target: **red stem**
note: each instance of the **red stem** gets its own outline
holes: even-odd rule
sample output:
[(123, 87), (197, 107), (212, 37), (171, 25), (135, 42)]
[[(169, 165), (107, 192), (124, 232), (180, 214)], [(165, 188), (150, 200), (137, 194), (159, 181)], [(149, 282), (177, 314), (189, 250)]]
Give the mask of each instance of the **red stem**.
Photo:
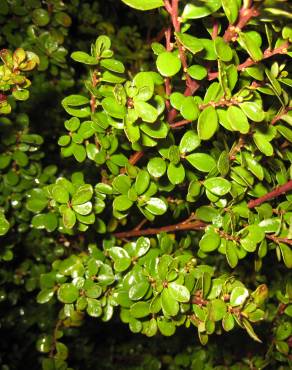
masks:
[(151, 228), (140, 230), (134, 229), (129, 231), (119, 232), (115, 233), (114, 236), (121, 239), (126, 238), (145, 235), (155, 235), (164, 232), (182, 231), (185, 230), (203, 230), (206, 228), (207, 224), (201, 221), (195, 221), (193, 222), (182, 222), (177, 224), (164, 226), (159, 228)]
[(259, 11), (254, 7), (246, 8), (242, 7), (239, 13), (239, 16), (237, 24), (235, 26), (231, 24), (228, 27), (223, 37), (226, 42), (234, 41), (238, 38), (238, 33), (242, 30), (249, 21), (251, 18), (256, 17), (259, 15)]
[(270, 192), (257, 199), (253, 200), (251, 200), (248, 204), (248, 208), (253, 208), (269, 200), (279, 196), (280, 195), (284, 193), (286, 193), (292, 190), (292, 180), (289, 180), (287, 183), (276, 188)]
[[(268, 49), (264, 50), (263, 58), (260, 62), (265, 59), (267, 59), (275, 55), (280, 54), (286, 54), (288, 50), (287, 49), (289, 45), (287, 41), (279, 47), (272, 50)], [(238, 71), (244, 71), (244, 69), (257, 64), (258, 62), (255, 61), (250, 58), (247, 58), (246, 61), (238, 65), (237, 68)], [(209, 81), (214, 79), (218, 77), (218, 72), (209, 72), (208, 77)]]
[(292, 239), (277, 237), (273, 235), (266, 235), (266, 238), (269, 239), (278, 244), (278, 243), (282, 243), (292, 245)]

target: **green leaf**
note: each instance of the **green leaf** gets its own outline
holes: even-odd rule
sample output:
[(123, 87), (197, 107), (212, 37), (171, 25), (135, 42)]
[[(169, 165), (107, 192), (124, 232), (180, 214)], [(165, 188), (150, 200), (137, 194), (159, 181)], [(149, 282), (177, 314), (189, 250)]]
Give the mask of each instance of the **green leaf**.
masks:
[(132, 300), (141, 300), (145, 295), (149, 288), (149, 284), (146, 280), (146, 282), (139, 282), (132, 286), (129, 291), (129, 298)]
[(221, 0), (224, 11), (229, 22), (229, 23), (234, 24), (236, 21), (238, 17), (239, 11), (239, 2), (236, 0)]
[(194, 130), (187, 130), (181, 139), (179, 146), (179, 149), (181, 153), (186, 153), (191, 152), (200, 146), (201, 142), (198, 136)]
[(171, 296), (170, 292), (168, 288), (164, 288), (161, 295), (161, 302), (162, 310), (165, 316), (176, 316), (179, 310), (179, 304), (177, 300)]
[(123, 212), (123, 211), (127, 211), (133, 204), (133, 202), (125, 195), (120, 195), (115, 198), (113, 202), (113, 207), (115, 210)]
[(190, 19), (196, 19), (205, 17), (213, 13), (218, 10), (221, 6), (221, 0), (208, 0), (207, 2), (204, 0), (193, 0), (192, 3), (187, 3), (183, 11), (182, 17), (184, 21)]
[[(62, 100), (62, 105), (66, 112), (71, 115), (80, 118), (84, 118), (89, 116), (90, 114), (89, 100), (88, 98), (81, 95), (70, 95)], [(81, 107), (85, 105), (88, 105), (84, 107)]]
[(225, 62), (228, 62), (232, 60), (233, 54), (232, 50), (228, 44), (226, 43), (222, 37), (217, 36), (214, 41), (214, 45), (216, 54), (218, 57), (220, 59)]
[(246, 300), (248, 298), (249, 294), (248, 290), (244, 287), (240, 286), (236, 286), (232, 291), (230, 297), (230, 303), (233, 307), (242, 305)]
[(194, 167), (198, 170), (202, 172), (210, 172), (216, 165), (216, 163), (214, 159), (210, 155), (203, 153), (194, 153), (185, 157), (188, 162)]
[(228, 332), (229, 331), (231, 331), (234, 327), (235, 324), (233, 316), (230, 312), (227, 312), (224, 316), (222, 322), (223, 329)]
[(184, 118), (190, 121), (193, 121), (197, 119), (200, 113), (198, 105), (195, 101), (193, 97), (189, 96), (190, 97), (186, 97), (183, 101), (180, 108), (180, 112), (183, 117)]
[(217, 165), (218, 170), (222, 176), (226, 176), (228, 174), (230, 167), (229, 153), (225, 150), (223, 151), (222, 151), (220, 155), (218, 160)]
[(120, 73), (124, 73), (125, 69), (125, 68), (122, 62), (119, 61), (114, 59), (103, 59), (102, 61), (101, 59), (100, 66), (101, 66), (113, 72)]
[(76, 51), (71, 54), (71, 57), (74, 61), (89, 65), (96, 65), (99, 63), (98, 59), (84, 52), (80, 51)]
[(253, 121), (258, 122), (259, 122), (263, 121), (265, 117), (265, 113), (260, 105), (255, 102), (244, 102), (239, 105), (242, 110), (247, 117)]
[(261, 152), (267, 156), (272, 156), (274, 152), (273, 146), (270, 143), (266, 138), (264, 135), (255, 133), (253, 136), (253, 139), (257, 147)]
[(108, 249), (108, 252), (110, 256), (114, 261), (114, 268), (117, 272), (121, 272), (124, 271), (130, 266), (131, 262), (131, 258), (126, 250), (120, 247), (112, 247)]
[(131, 182), (130, 178), (126, 175), (118, 175), (118, 176), (114, 178), (112, 185), (114, 189), (115, 190), (120, 193), (124, 195), (127, 194), (127, 193), (131, 186)]
[(26, 204), (26, 208), (30, 211), (35, 212), (41, 212), (48, 204), (48, 200), (45, 196), (44, 191), (43, 193), (42, 189), (34, 189), (28, 194), (28, 198), (29, 198)]
[(208, 73), (207, 69), (203, 66), (199, 65), (191, 65), (187, 70), (188, 73), (193, 79), (200, 80), (204, 79), (207, 75)]
[(153, 123), (157, 120), (158, 115), (158, 111), (151, 105), (148, 103), (144, 101), (135, 101), (134, 106), (135, 106), (135, 110), (137, 114), (142, 120), (146, 122)]
[(287, 245), (283, 243), (280, 243), (279, 246), (284, 263), (287, 268), (291, 269), (292, 267), (292, 252), (291, 248)]
[(175, 333), (176, 329), (176, 328), (175, 324), (171, 321), (166, 320), (166, 319), (162, 317), (157, 319), (157, 324), (158, 328), (160, 331), (162, 335), (167, 336), (171, 336)]
[(238, 131), (243, 134), (247, 134), (249, 132), (250, 126), (246, 116), (241, 109), (235, 106), (230, 106), (227, 111), (227, 117), (230, 124), (233, 130)]
[(0, 236), (5, 235), (8, 231), (10, 227), (10, 225), (6, 218), (4, 214), (0, 212)]
[(73, 210), (77, 213), (81, 215), (88, 215), (92, 210), (92, 204), (91, 202), (87, 202), (79, 205), (72, 206)]
[[(143, 123), (139, 125), (140, 129), (151, 138), (157, 139), (161, 139), (166, 138), (169, 128), (167, 124), (166, 123), (162, 121), (159, 121), (154, 124)], [(156, 146), (156, 141), (155, 144)]]
[(126, 107), (118, 103), (115, 98), (111, 97), (107, 97), (102, 100), (102, 106), (105, 111), (111, 116), (118, 119), (122, 119), (125, 117), (126, 113)]
[(75, 117), (71, 117), (70, 119), (65, 121), (65, 126), (67, 130), (72, 132), (77, 131), (80, 126), (80, 122), (79, 118)]
[(199, 246), (202, 251), (207, 253), (215, 250), (219, 247), (221, 240), (220, 236), (215, 232), (211, 229), (211, 230), (206, 232), (203, 236), (199, 243)]
[(253, 39), (248, 33), (241, 32), (239, 33), (239, 37), (238, 39), (240, 44), (248, 53), (252, 59), (256, 62), (262, 60), (263, 56), (263, 54), (259, 46), (255, 43)]
[(268, 218), (263, 220), (257, 225), (262, 228), (262, 230), (266, 233), (274, 233), (278, 232), (279, 229), (281, 224), (281, 219), (279, 218)]
[(68, 192), (63, 186), (59, 185), (55, 185), (52, 190), (52, 196), (54, 200), (60, 203), (67, 203), (69, 200), (69, 194)]
[(223, 178), (219, 177), (215, 177), (213, 178), (207, 178), (209, 179), (205, 180), (204, 185), (209, 191), (216, 195), (221, 196), (222, 196), (228, 193), (231, 189), (231, 183), (227, 180)]
[(147, 189), (149, 187), (150, 181), (150, 176), (148, 172), (144, 170), (141, 170), (138, 174), (136, 178), (135, 185), (135, 189), (138, 195), (140, 195), (144, 193)]
[(228, 263), (231, 268), (235, 268), (237, 266), (238, 262), (238, 256), (236, 250), (236, 246), (234, 242), (232, 241), (227, 241), (226, 245), (226, 249), (225, 254), (226, 252), (226, 258)]
[(102, 309), (101, 302), (95, 299), (91, 298), (87, 298), (87, 306), (86, 311), (89, 316), (94, 317), (100, 317), (102, 314)]
[(125, 125), (124, 129), (127, 137), (129, 141), (133, 143), (137, 142), (140, 138), (140, 131), (139, 126), (134, 123), (126, 118), (125, 121)]
[(58, 299), (63, 303), (67, 304), (74, 303), (77, 299), (79, 296), (79, 291), (77, 287), (70, 283), (65, 283), (60, 286), (57, 292)]
[(173, 107), (178, 110), (180, 110), (182, 104), (185, 99), (185, 97), (182, 93), (176, 92), (175, 92), (170, 95), (170, 102), (172, 106)]
[(138, 89), (138, 93), (135, 97), (139, 100), (146, 101), (150, 99), (153, 95), (154, 91), (154, 82), (151, 73), (147, 72), (139, 72), (135, 77), (133, 81), (133, 83), (136, 87)]
[(147, 165), (147, 169), (150, 175), (156, 178), (163, 176), (166, 171), (166, 161), (159, 157), (155, 157), (151, 159), (150, 159)]
[(240, 243), (244, 249), (248, 252), (254, 252), (256, 248), (256, 244), (261, 242), (265, 237), (265, 234), (262, 228), (257, 225), (253, 224), (255, 225), (250, 225), (246, 227), (243, 229), (244, 233), (244, 235), (247, 231), (248, 233), (246, 237), (240, 239)]
[(136, 242), (135, 252), (135, 256), (138, 257), (140, 257), (147, 253), (147, 252), (151, 246), (150, 241), (150, 239), (146, 238), (142, 236), (143, 237), (139, 237)]
[(246, 152), (244, 156), (247, 163), (247, 166), (250, 171), (261, 181), (263, 180), (264, 176), (264, 170), (262, 166), (251, 156), (251, 154)]
[(93, 189), (91, 185), (87, 184), (80, 186), (74, 194), (72, 198), (71, 204), (74, 205), (79, 205), (87, 202), (91, 200), (93, 193)]
[(184, 286), (175, 282), (172, 282), (168, 284), (168, 290), (171, 297), (177, 301), (180, 302), (184, 303), (185, 302), (189, 302), (190, 298), (190, 293), (188, 289)]
[(52, 289), (44, 289), (39, 292), (36, 298), (36, 299), (39, 304), (43, 304), (49, 302), (52, 298), (54, 295), (54, 289), (50, 288)]
[(200, 41), (200, 39), (193, 36), (189, 35), (185, 33), (175, 32), (176, 37), (183, 46), (193, 54), (197, 54), (198, 52), (202, 51), (204, 47)]
[(66, 208), (63, 213), (63, 223), (66, 228), (71, 229), (73, 228), (76, 222), (76, 216), (74, 212), (71, 208), (66, 207)]
[(145, 1), (137, 0), (122, 0), (125, 4), (135, 9), (141, 10), (146, 11), (144, 10), (149, 10), (154, 9), (160, 7), (164, 5), (163, 0), (149, 0)]
[(47, 213), (49, 214), (41, 214), (35, 215), (32, 219), (32, 226), (37, 229), (45, 229), (49, 232), (51, 232), (55, 230), (57, 228), (58, 224), (58, 220), (56, 215), (52, 213)]
[(165, 213), (167, 209), (167, 205), (162, 199), (153, 197), (148, 200), (145, 208), (151, 213), (154, 215), (161, 215)]
[(156, 62), (157, 68), (159, 72), (162, 76), (169, 77), (173, 76), (179, 72), (181, 68), (181, 62), (178, 56), (173, 53), (169, 52), (164, 52), (160, 54), (159, 54)]
[(213, 301), (212, 299), (208, 305), (209, 315), (210, 320), (215, 321), (219, 321), (223, 319), (226, 313), (227, 309), (226, 303), (221, 299), (214, 299)]
[(253, 328), (247, 319), (243, 318), (243, 322), (242, 322), (247, 332), (251, 338), (260, 343), (262, 343), (262, 342), (258, 337), (254, 331)]
[(218, 126), (218, 117), (215, 109), (213, 106), (209, 106), (203, 110), (199, 117), (198, 122), (197, 131), (198, 129), (198, 135), (201, 140), (209, 140), (214, 135), (217, 130)]
[(171, 163), (168, 166), (167, 171), (167, 175), (170, 181), (174, 186), (183, 182), (185, 177), (185, 171), (183, 165), (180, 163), (177, 164)]
[(141, 302), (143, 301), (135, 303), (130, 307), (130, 314), (135, 318), (142, 318), (148, 316), (150, 313), (150, 306), (149, 302)]
[(285, 340), (285, 339), (289, 338), (292, 333), (292, 327), (291, 323), (287, 321), (282, 323), (277, 327), (276, 334), (276, 339), (279, 340)]
[(282, 92), (282, 89), (280, 84), (274, 76), (272, 72), (267, 68), (266, 67), (265, 72), (275, 92), (278, 96), (280, 96)]
[(286, 139), (290, 142), (292, 142), (292, 130), (283, 125), (277, 125), (276, 127), (278, 132)]

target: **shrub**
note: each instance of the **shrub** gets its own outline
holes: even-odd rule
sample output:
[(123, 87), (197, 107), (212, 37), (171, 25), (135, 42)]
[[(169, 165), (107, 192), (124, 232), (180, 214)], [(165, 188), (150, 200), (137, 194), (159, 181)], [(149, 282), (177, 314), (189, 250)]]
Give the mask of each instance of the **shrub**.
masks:
[[(39, 368), (48, 369), (101, 369), (288, 369), (291, 365), (291, 268), (292, 264), (291, 207), (291, 112), (289, 63), (292, 27), (289, 23), (291, 7), (286, 1), (214, 0), (174, 0), (70, 1), (66, 4), (59, 0), (41, 1), (0, 0), (1, 47), (0, 86), (1, 139), (0, 144), (1, 324), (6, 339), (1, 345), (1, 369)], [(104, 339), (96, 341), (96, 333)], [(119, 329), (125, 323), (129, 329)]]

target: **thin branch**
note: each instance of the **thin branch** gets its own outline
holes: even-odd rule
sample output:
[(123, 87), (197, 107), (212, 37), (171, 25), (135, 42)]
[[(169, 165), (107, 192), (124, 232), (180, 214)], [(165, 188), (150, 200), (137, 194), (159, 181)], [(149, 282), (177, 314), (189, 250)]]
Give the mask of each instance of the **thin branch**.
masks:
[[(96, 109), (96, 99), (94, 95), (95, 94), (91, 94), (90, 104), (91, 108), (91, 112), (94, 113)], [(98, 80), (96, 76), (96, 71), (94, 70), (92, 74), (92, 86), (95, 88), (98, 82)]]
[[(287, 54), (289, 45), (289, 42), (284, 42), (281, 46), (276, 48), (272, 50), (268, 49), (265, 50), (263, 54), (263, 58), (259, 62), (255, 61), (250, 58), (247, 58), (246, 61), (238, 65), (237, 68), (238, 71), (243, 71), (247, 68), (249, 67), (257, 64), (263, 60), (267, 59), (275, 55), (280, 54)], [(210, 81), (218, 77), (218, 72), (209, 72), (208, 75), (208, 80)]]
[(139, 230), (134, 229), (129, 231), (120, 232), (114, 233), (114, 236), (120, 239), (140, 236), (149, 235), (155, 235), (164, 232), (173, 232), (189, 230), (203, 230), (206, 228), (207, 224), (201, 221), (194, 221), (192, 222), (182, 222), (177, 224), (164, 226), (157, 228), (151, 228)]
[[(199, 107), (200, 110), (204, 110), (206, 107), (210, 106), (217, 107), (221, 107), (234, 105), (238, 105), (239, 103), (237, 99), (230, 99), (228, 100), (224, 98), (222, 98), (219, 102), (211, 101), (205, 104), (200, 104)], [(172, 121), (168, 121), (171, 128), (174, 129), (179, 128), (183, 126), (193, 122), (194, 121), (187, 120), (186, 119), (173, 123), (170, 122)]]
[(186, 120), (183, 120), (170, 124), (170, 127), (173, 129), (179, 128), (188, 124), (192, 123), (194, 121)]
[(251, 200), (248, 204), (248, 208), (253, 208), (269, 200), (279, 196), (284, 193), (286, 193), (292, 190), (292, 180), (289, 180), (287, 183), (276, 188), (270, 192), (264, 195), (257, 199), (253, 200)]
[(62, 319), (58, 320), (55, 326), (52, 337), (52, 342), (50, 350), (49, 357), (53, 358), (56, 348), (58, 333), (59, 329), (62, 327), (63, 323)]
[(247, 24), (250, 20), (251, 18), (256, 17), (259, 15), (259, 11), (254, 7), (247, 8), (243, 7), (242, 7), (239, 13), (238, 21), (236, 25), (235, 26), (231, 24), (228, 27), (223, 37), (226, 42), (235, 41), (236, 41), (237, 38), (239, 33)]
[[(166, 48), (167, 51), (171, 51), (172, 50), (171, 37), (171, 29), (172, 28), (168, 27), (165, 32)], [(171, 80), (168, 76), (164, 81), (165, 81), (165, 92), (167, 97), (169, 98), (172, 88), (171, 84)], [(169, 99), (167, 99), (166, 102), (166, 107), (168, 111), (169, 112), (171, 108)]]
[(273, 119), (272, 118), (271, 125), (273, 125), (282, 118), (283, 115), (287, 114), (288, 111), (292, 110), (292, 107), (286, 107), (282, 109), (281, 110)]
[[(130, 156), (130, 157), (128, 161), (128, 163), (132, 165), (136, 165), (137, 162), (144, 156), (145, 152), (143, 151), (138, 151), (134, 153)], [(126, 172), (126, 168), (124, 166), (120, 171), (121, 174), (124, 174)]]
[(236, 155), (239, 151), (240, 153), (241, 148), (244, 147), (245, 143), (245, 136), (242, 134), (240, 134), (239, 140), (237, 144), (230, 150), (229, 154), (229, 158), (230, 160), (234, 160), (236, 159)]
[(281, 243), (287, 244), (292, 246), (292, 239), (277, 237), (274, 235), (268, 235), (267, 233), (266, 238), (269, 239), (278, 244)]
[[(191, 78), (187, 72), (187, 60), (184, 48), (182, 44), (177, 39), (178, 51), (179, 49), (179, 54), (183, 69), (186, 75), (186, 89), (184, 95), (187, 96), (193, 95), (195, 91), (200, 87), (199, 83)], [(172, 0), (172, 6), (168, 6), (170, 5), (168, 0), (165, 0), (165, 5), (166, 9), (168, 12), (170, 14), (173, 26), (175, 32), (180, 32), (180, 21), (178, 15), (178, 6), (179, 0)]]
[(213, 41), (216, 37), (217, 37), (219, 28), (219, 24), (217, 20), (215, 19), (213, 19), (213, 24), (212, 34), (211, 36)]

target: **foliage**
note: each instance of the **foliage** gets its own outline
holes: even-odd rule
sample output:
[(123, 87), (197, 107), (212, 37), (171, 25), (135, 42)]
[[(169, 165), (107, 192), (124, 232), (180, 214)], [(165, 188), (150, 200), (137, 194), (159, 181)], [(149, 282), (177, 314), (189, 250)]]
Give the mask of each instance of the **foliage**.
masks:
[[(193, 0), (167, 0), (77, 1), (0, 0), (1, 49), (0, 82), (0, 144), (1, 326), (8, 340), (1, 344), (1, 369), (21, 369), (24, 360), (31, 369), (113, 369), (260, 369), (267, 368), (288, 369), (291, 365), (292, 312), (291, 269), (292, 265), (291, 202), (291, 134), (290, 66), (292, 30), (289, 1)], [(194, 347), (194, 329), (198, 338)], [(102, 358), (96, 365), (96, 353)], [(95, 338), (102, 335), (103, 344)], [(125, 323), (130, 330), (120, 328)], [(115, 326), (125, 334), (119, 335)]]

